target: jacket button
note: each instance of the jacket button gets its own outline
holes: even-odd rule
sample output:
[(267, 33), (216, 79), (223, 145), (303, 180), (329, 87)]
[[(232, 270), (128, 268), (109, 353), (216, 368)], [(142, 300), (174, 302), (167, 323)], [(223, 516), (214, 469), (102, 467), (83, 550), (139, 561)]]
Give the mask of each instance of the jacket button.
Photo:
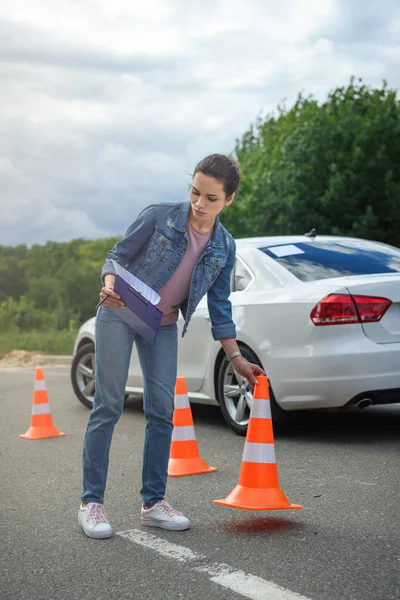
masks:
[(195, 300), (195, 298), (191, 298), (190, 301), (190, 302), (194, 302)]
[(195, 284), (198, 284), (198, 279), (196, 279), (192, 282)]
[(161, 242), (162, 246), (166, 246), (166, 242), (167, 243), (165, 239), (164, 238)]
[(170, 272), (174, 271), (174, 269), (171, 265), (168, 269), (170, 270), (168, 271), (172, 271)]

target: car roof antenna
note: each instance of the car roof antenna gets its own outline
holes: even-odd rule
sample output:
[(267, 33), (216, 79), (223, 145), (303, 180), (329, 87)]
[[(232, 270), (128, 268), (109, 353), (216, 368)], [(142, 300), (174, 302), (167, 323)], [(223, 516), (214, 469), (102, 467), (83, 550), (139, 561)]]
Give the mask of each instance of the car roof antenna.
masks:
[(314, 228), (309, 232), (304, 234), (305, 236), (310, 237), (316, 237), (317, 235), (316, 229)]

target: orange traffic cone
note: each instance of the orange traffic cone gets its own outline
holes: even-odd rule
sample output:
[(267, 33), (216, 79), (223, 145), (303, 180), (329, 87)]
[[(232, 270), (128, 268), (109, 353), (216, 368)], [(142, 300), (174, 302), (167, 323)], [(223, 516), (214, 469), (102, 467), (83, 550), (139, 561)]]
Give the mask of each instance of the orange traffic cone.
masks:
[(173, 419), (174, 427), (172, 438), (170, 456), (168, 468), (168, 476), (173, 477), (185, 476), (216, 471), (216, 468), (209, 466), (199, 455), (195, 434), (192, 414), (188, 397), (185, 379), (178, 377), (176, 381), (175, 392), (175, 407)]
[(300, 505), (291, 504), (279, 487), (274, 445), (274, 440), (269, 393), (268, 379), (264, 376), (258, 376), (259, 383), (255, 386), (253, 405), (251, 411), (238, 484), (225, 500), (214, 500), (215, 504), (246, 510), (268, 510), (301, 509)]
[(61, 432), (53, 425), (49, 404), (48, 396), (44, 377), (43, 368), (36, 368), (34, 390), (32, 412), (31, 425), (26, 433), (21, 435), (19, 437), (31, 440), (63, 436), (66, 434)]

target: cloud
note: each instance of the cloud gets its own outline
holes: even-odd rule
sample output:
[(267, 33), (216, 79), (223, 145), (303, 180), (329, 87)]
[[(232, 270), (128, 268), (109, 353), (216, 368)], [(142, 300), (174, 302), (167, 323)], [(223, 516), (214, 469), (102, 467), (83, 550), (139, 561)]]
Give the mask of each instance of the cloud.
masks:
[(110, 53), (101, 46), (90, 45), (81, 40), (76, 43), (68, 39), (59, 39), (55, 35), (44, 30), (17, 24), (3, 19), (0, 23), (0, 51), (3, 61), (34, 65), (56, 66), (79, 70), (93, 70), (125, 72), (134, 71), (138, 73), (165, 68), (169, 63), (162, 55), (158, 56)]
[(50, 0), (16, 0), (4, 10), (0, 26), (0, 161), (0, 244), (34, 243), (83, 237), (92, 238), (121, 234), (144, 206), (156, 201), (184, 201), (195, 163), (209, 152), (231, 152), (239, 138), (260, 113), (271, 112), (284, 97), (290, 105), (301, 90), (323, 99), (333, 87), (347, 84), (351, 75), (361, 76), (366, 83), (380, 85), (384, 77), (393, 88), (399, 86), (400, 12), (396, 0), (381, 0), (378, 11), (374, 1), (365, 0), (361, 14), (357, 3), (344, 0), (309, 0), (301, 5), (295, 0), (228, 0), (149, 0), (145, 2), (121, 0), (60, 0), (56, 4)]

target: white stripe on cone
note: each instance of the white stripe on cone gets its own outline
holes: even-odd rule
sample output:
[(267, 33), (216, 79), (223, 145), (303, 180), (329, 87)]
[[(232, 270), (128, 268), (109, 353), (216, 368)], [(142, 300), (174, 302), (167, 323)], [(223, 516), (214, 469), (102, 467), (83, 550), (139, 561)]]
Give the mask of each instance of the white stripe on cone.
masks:
[(265, 418), (272, 419), (271, 409), (271, 405), (269, 400), (264, 400), (254, 399), (251, 411), (251, 418), (256, 418), (260, 419)]
[(49, 403), (42, 403), (40, 404), (33, 404), (32, 409), (32, 414), (35, 415), (41, 415), (50, 413), (50, 410)]
[(245, 445), (243, 455), (243, 462), (263, 463), (270, 464), (276, 463), (276, 460), (274, 444), (259, 443), (249, 442), (245, 442)]
[(196, 440), (194, 428), (193, 426), (175, 426), (173, 432), (172, 437), (172, 441), (185, 441)]
[(45, 380), (35, 380), (34, 386), (34, 390), (37, 391), (47, 390), (46, 389), (46, 384)]
[(190, 406), (189, 400), (187, 394), (176, 394), (175, 397), (175, 409), (189, 408)]

